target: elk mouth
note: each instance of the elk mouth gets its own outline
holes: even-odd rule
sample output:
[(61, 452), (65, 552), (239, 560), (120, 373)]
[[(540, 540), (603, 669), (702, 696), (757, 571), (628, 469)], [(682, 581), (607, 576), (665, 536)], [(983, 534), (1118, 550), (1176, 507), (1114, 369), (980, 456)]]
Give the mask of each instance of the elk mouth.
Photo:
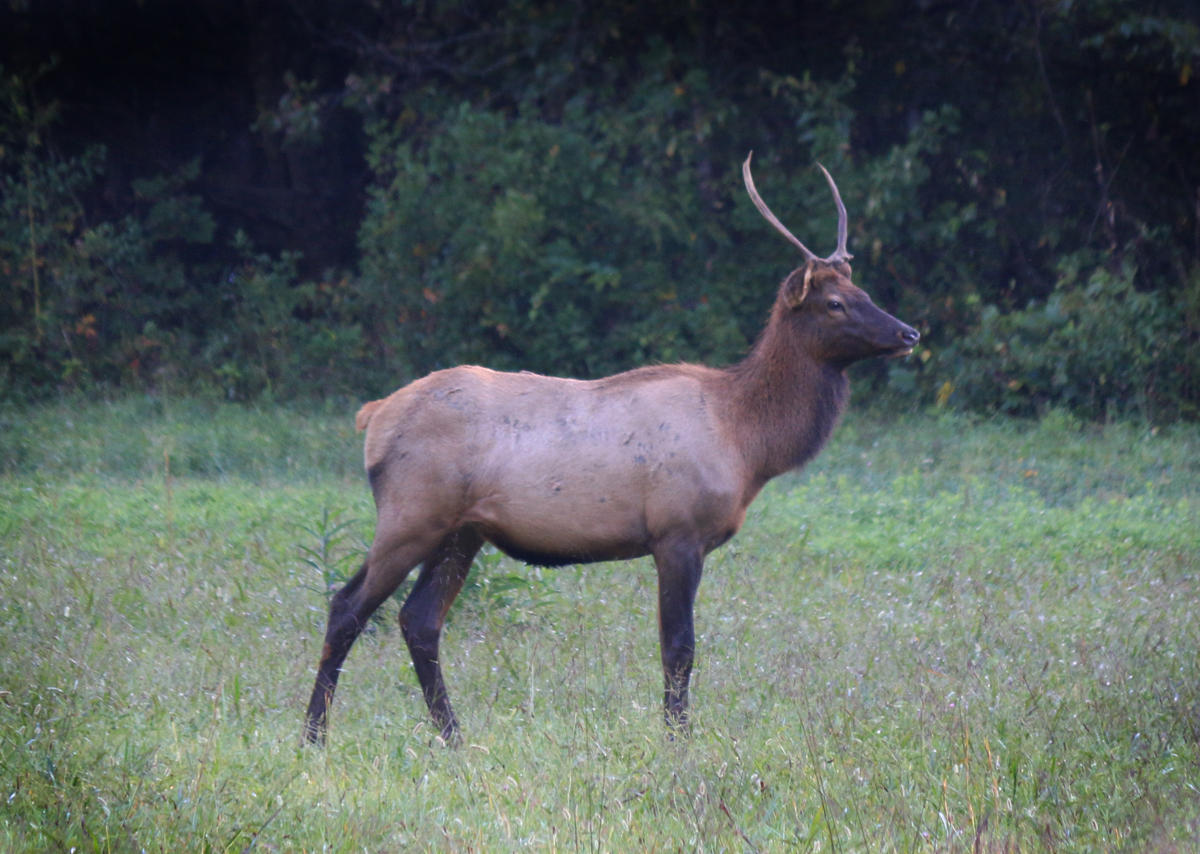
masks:
[(902, 358), (911, 355), (915, 346), (920, 340), (921, 336), (916, 330), (902, 324), (899, 335), (900, 343), (893, 348), (889, 349), (884, 355), (890, 359)]

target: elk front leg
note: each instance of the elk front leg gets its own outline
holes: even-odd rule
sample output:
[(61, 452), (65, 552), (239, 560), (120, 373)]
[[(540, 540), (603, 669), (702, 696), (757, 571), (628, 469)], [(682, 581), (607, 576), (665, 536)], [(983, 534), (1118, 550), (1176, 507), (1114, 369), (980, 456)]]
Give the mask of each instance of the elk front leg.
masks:
[(420, 576), (401, 609), (400, 623), (427, 706), (443, 740), (452, 744), (458, 739), (458, 725), (449, 701), (439, 660), (440, 636), (448, 610), (462, 588), (474, 558), (483, 543), (482, 537), (472, 528), (463, 528), (447, 536), (423, 565)]
[(658, 576), (659, 619), (661, 654), (664, 677), (664, 713), (667, 726), (673, 731), (686, 731), (688, 724), (688, 690), (694, 655), (693, 607), (702, 572), (703, 556), (701, 548), (693, 543), (676, 543), (661, 549), (656, 549), (654, 554)]

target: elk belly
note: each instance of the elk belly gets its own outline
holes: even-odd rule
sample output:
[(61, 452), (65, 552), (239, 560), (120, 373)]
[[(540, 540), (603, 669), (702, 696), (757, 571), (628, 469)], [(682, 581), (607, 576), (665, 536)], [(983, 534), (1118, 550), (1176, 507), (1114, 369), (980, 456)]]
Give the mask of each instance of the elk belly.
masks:
[(581, 476), (552, 476), (507, 481), (503, 487), (475, 501), (464, 516), (464, 522), (473, 526), (489, 541), (513, 557), (534, 565), (554, 566), (638, 557), (649, 553), (649, 540), (641, 501), (601, 481), (587, 481)]

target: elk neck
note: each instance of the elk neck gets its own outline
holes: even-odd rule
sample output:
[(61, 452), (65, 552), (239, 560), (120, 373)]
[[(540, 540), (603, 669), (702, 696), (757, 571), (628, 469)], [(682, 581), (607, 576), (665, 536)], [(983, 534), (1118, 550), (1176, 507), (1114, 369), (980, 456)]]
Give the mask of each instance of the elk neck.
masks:
[(848, 400), (848, 381), (843, 367), (818, 359), (813, 353), (811, 338), (803, 327), (804, 321), (793, 313), (781, 299), (772, 308), (770, 320), (749, 354), (724, 372), (728, 386), (726, 418), (755, 482), (752, 487), (755, 492), (769, 479), (802, 465), (816, 455), (831, 433)]

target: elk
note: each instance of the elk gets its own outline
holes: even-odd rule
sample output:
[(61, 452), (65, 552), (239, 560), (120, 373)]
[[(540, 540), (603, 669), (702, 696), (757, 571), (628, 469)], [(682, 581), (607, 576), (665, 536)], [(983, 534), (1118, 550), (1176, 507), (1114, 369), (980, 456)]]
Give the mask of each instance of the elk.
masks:
[(435, 372), (359, 409), (355, 425), (365, 432), (365, 466), (378, 513), (374, 538), (360, 570), (332, 597), (324, 643), (303, 732), (310, 742), (324, 742), (330, 702), (346, 655), (371, 615), (419, 563), (422, 570), (400, 610), (399, 621), (430, 714), (447, 743), (459, 738), (438, 657), (444, 619), (485, 541), (527, 564), (551, 566), (652, 556), (656, 570), (665, 719), (670, 733), (687, 728), (688, 689), (694, 654), (693, 608), (705, 557), (739, 531), (749, 506), (766, 482), (811, 460), (829, 436), (848, 399), (847, 365), (871, 357), (909, 355), (920, 333), (877, 307), (850, 279), (846, 209), (833, 179), (821, 165), (838, 210), (837, 250), (820, 259), (784, 227), (759, 196), (750, 173), (751, 154), (742, 165), (745, 188), (762, 217), (799, 249), (805, 260), (780, 285), (765, 328), (744, 360), (722, 370), (692, 363), (648, 366), (590, 381), (460, 366)]

